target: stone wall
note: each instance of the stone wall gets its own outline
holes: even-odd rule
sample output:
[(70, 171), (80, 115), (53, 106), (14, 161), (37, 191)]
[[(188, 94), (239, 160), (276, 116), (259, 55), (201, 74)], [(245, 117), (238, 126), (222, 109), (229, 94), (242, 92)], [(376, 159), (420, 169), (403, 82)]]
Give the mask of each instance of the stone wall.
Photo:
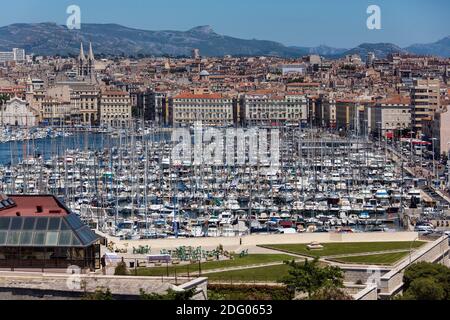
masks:
[(356, 300), (366, 301), (371, 300), (378, 300), (378, 290), (376, 285), (371, 284), (363, 288), (353, 295), (353, 298)]
[(431, 243), (427, 244), (422, 248), (415, 252), (407, 259), (394, 268), (389, 272), (385, 274), (381, 277), (379, 285), (380, 297), (383, 298), (387, 298), (398, 293), (400, 293), (403, 285), (403, 275), (406, 268), (411, 264), (425, 261), (434, 263), (443, 261), (446, 264), (448, 264), (449, 254), (449, 242), (448, 237), (442, 237)]
[(45, 274), (28, 272), (0, 272), (0, 298), (15, 295), (24, 297), (29, 296), (40, 298), (44, 296), (50, 296), (64, 298), (79, 298), (87, 292), (95, 292), (97, 288), (109, 289), (113, 295), (119, 299), (139, 299), (141, 289), (148, 293), (165, 294), (168, 289), (181, 290), (193, 288), (197, 288), (196, 299), (202, 300), (207, 298), (207, 278), (198, 278), (192, 281), (190, 279), (179, 277), (176, 279), (172, 278), (148, 277), (118, 276), (108, 276), (89, 274), (90, 275), (76, 274), (72, 275), (66, 274)]

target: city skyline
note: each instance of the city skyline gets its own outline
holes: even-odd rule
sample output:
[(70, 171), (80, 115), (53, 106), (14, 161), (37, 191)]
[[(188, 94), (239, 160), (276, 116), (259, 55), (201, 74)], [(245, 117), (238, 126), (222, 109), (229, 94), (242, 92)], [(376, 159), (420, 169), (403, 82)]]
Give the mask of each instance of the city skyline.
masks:
[[(393, 43), (401, 47), (405, 47), (417, 43), (431, 43), (450, 35), (450, 22), (445, 17), (450, 5), (447, 1), (437, 0), (425, 3), (417, 1), (380, 1), (352, 0), (350, 5), (343, 5), (331, 1), (323, 0), (310, 3), (287, 0), (281, 0), (276, 5), (267, 1), (258, 2), (258, 7), (253, 1), (241, 2), (233, 0), (225, 2), (211, 3), (201, 0), (190, 2), (177, 0), (144, 2), (135, 0), (136, 5), (124, 8), (120, 1), (108, 1), (108, 7), (101, 1), (90, 2), (83, 0), (74, 1), (64, 0), (56, 4), (52, 1), (19, 0), (12, 3), (5, 3), (0, 18), (3, 26), (15, 23), (55, 22), (64, 25), (68, 15), (65, 11), (69, 5), (78, 5), (81, 9), (81, 23), (116, 23), (129, 27), (147, 30), (187, 30), (200, 25), (211, 25), (216, 33), (246, 39), (273, 40), (289, 46), (312, 46), (325, 45), (338, 48), (351, 48), (363, 43), (376, 43), (380, 42)], [(377, 4), (381, 9), (382, 30), (369, 30), (366, 25), (366, 21), (369, 16), (366, 12), (368, 5)], [(4, 14), (13, 11), (14, 15)]]

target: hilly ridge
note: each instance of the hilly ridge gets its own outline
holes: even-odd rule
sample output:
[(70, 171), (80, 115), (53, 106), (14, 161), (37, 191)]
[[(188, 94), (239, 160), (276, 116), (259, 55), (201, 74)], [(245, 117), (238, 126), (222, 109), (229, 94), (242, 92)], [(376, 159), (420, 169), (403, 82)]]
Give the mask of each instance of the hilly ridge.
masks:
[(164, 55), (177, 56), (189, 56), (193, 48), (198, 48), (203, 56), (222, 56), (227, 54), (237, 56), (276, 56), (292, 58), (310, 54), (317, 54), (330, 58), (338, 58), (355, 52), (363, 57), (370, 51), (375, 53), (379, 57), (385, 57), (388, 53), (405, 52), (423, 55), (434, 55), (446, 57), (450, 57), (450, 36), (432, 44), (419, 44), (403, 49), (393, 44), (386, 43), (372, 44), (364, 44), (352, 49), (333, 48), (325, 45), (310, 48), (293, 46), (289, 47), (277, 42), (264, 40), (246, 40), (217, 34), (211, 26), (199, 26), (186, 31), (172, 31), (168, 30), (152, 31), (129, 28), (116, 24), (83, 24), (81, 30), (70, 30), (66, 27), (52, 23), (17, 23), (0, 28), (0, 51), (10, 50), (14, 47), (24, 48), (27, 52), (39, 55), (78, 55), (80, 42), (93, 42), (96, 54), (133, 56), (146, 55), (160, 56)]

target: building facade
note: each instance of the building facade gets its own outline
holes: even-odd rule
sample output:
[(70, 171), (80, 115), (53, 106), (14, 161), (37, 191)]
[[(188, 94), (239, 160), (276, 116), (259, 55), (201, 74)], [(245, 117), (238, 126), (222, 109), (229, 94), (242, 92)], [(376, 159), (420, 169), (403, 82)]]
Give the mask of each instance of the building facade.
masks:
[(220, 94), (205, 94), (183, 93), (169, 99), (169, 107), (172, 121), (170, 122), (175, 126), (179, 126), (190, 125), (196, 122), (201, 122), (206, 125), (217, 126), (228, 126), (233, 124), (233, 112), (236, 102), (232, 97), (224, 96)]
[(448, 155), (450, 147), (450, 109), (448, 105), (441, 111), (437, 112), (432, 120), (425, 122), (424, 130), (423, 133), (430, 139), (436, 138), (435, 149), (436, 154), (444, 154)]
[(40, 120), (44, 123), (50, 125), (67, 125), (75, 123), (77, 118), (78, 114), (76, 110), (72, 109), (70, 102), (66, 102), (53, 98), (47, 98), (42, 101), (41, 109), (41, 113)]
[(55, 85), (47, 89), (47, 94), (48, 96), (65, 102), (70, 101), (72, 118), (74, 123), (80, 124), (88, 126), (93, 125), (98, 125), (100, 121), (99, 109), (100, 97), (100, 92), (96, 86), (85, 82), (60, 82)]
[(411, 110), (410, 99), (406, 97), (397, 96), (395, 97), (391, 97), (381, 100), (376, 103), (369, 106), (368, 109), (368, 131), (377, 135), (381, 129), (384, 133), (393, 133), (407, 130), (411, 128)]
[(413, 130), (418, 137), (423, 131), (424, 122), (433, 120), (434, 114), (438, 111), (440, 104), (440, 80), (423, 79), (419, 79), (414, 81), (413, 87), (411, 91), (412, 119), (412, 124)]
[(1, 112), (0, 116), (2, 125), (18, 126), (27, 127), (32, 127), (37, 125), (39, 116), (38, 112), (34, 109), (25, 101), (15, 97), (5, 103), (1, 108)]
[(11, 61), (22, 62), (26, 60), (25, 51), (24, 49), (17, 48), (13, 48), (12, 51), (8, 52), (0, 52), (0, 63), (11, 62)]
[(283, 95), (267, 94), (246, 94), (241, 99), (240, 108), (241, 122), (247, 125), (285, 125), (289, 124), (294, 125), (298, 125), (308, 120), (308, 100), (305, 95), (297, 94), (287, 94)]
[(101, 92), (100, 105), (100, 124), (113, 127), (124, 127), (130, 125), (132, 120), (132, 108), (131, 101), (129, 93), (122, 91), (114, 91), (109, 90)]

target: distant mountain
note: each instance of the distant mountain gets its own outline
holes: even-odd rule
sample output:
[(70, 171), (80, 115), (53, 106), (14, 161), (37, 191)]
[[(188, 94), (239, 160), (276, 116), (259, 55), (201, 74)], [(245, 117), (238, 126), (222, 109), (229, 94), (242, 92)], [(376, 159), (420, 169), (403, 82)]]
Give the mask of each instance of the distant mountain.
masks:
[(246, 40), (217, 34), (211, 26), (201, 26), (185, 31), (149, 31), (130, 28), (115, 24), (82, 24), (81, 30), (70, 30), (66, 27), (52, 23), (44, 23), (30, 24), (23, 23), (0, 27), (0, 51), (10, 50), (15, 47), (23, 48), (28, 52), (40, 55), (78, 55), (80, 42), (93, 42), (95, 54), (135, 56), (146, 55), (161, 56), (165, 55), (176, 56), (189, 56), (193, 48), (198, 48), (203, 56), (223, 56), (228, 54), (235, 56), (277, 56), (291, 58), (295, 58), (310, 54), (317, 54), (329, 58), (339, 58), (348, 54), (360, 54), (364, 59), (368, 52), (374, 52), (377, 57), (384, 57), (390, 53), (401, 52), (408, 52), (420, 54), (432, 54), (446, 57), (450, 57), (450, 37), (429, 45), (416, 45), (403, 49), (393, 44), (386, 43), (372, 44), (364, 44), (352, 49), (333, 48), (324, 45), (316, 47), (289, 47), (277, 42), (253, 39)]
[(377, 58), (385, 58), (387, 55), (397, 53), (407, 53), (405, 50), (393, 44), (387, 43), (378, 43), (372, 44), (368, 43), (364, 43), (355, 48), (347, 51), (342, 54), (343, 56), (347, 55), (356, 54), (360, 55), (364, 60), (369, 52), (373, 52)]
[(450, 57), (450, 36), (447, 37), (442, 39), (436, 42), (428, 44), (415, 44), (406, 48), (407, 51), (418, 55), (433, 55), (437, 56)]
[(20, 47), (39, 55), (69, 55), (78, 54), (80, 42), (93, 42), (95, 53), (111, 55), (137, 55), (141, 54), (158, 56), (165, 55), (179, 56), (190, 55), (193, 48), (199, 48), (203, 56), (222, 56), (227, 54), (239, 56), (257, 56), (261, 55), (270, 56), (297, 57), (305, 53), (303, 51), (287, 47), (277, 42), (258, 40), (246, 40), (219, 35), (209, 26), (200, 26), (187, 31), (148, 31), (129, 28), (114, 24), (83, 24), (80, 30), (70, 30), (64, 26), (51, 23), (41, 23), (37, 24), (15, 24), (0, 28), (0, 50), (9, 50), (13, 47)]
[(348, 49), (335, 48), (324, 45), (320, 45), (322, 46), (314, 47), (300, 47), (294, 46), (290, 48), (292, 48), (305, 52), (305, 54), (313, 54), (323, 56), (328, 58), (335, 57), (341, 57)]

